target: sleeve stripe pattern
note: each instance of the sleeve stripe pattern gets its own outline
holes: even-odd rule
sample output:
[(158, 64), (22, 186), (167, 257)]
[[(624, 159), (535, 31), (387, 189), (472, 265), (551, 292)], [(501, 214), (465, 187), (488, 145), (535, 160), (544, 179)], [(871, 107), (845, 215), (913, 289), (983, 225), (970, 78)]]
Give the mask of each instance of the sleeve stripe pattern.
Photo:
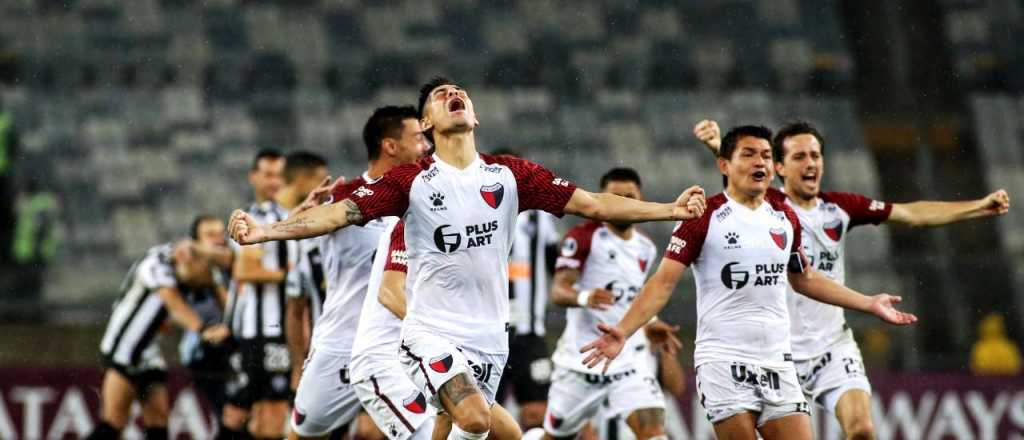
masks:
[(820, 194), (821, 199), (827, 202), (834, 203), (846, 212), (850, 217), (849, 229), (859, 225), (872, 224), (876, 225), (888, 220), (892, 210), (892, 204), (874, 200), (860, 194), (844, 192), (824, 192)]
[(493, 156), (481, 154), (481, 158), (485, 163), (504, 165), (511, 170), (517, 182), (519, 198), (519, 212), (534, 209), (542, 210), (560, 217), (564, 214), (564, 209), (576, 189), (576, 185), (566, 179), (558, 177), (548, 169), (526, 160), (508, 156)]
[(699, 257), (705, 238), (707, 234), (712, 216), (727, 200), (723, 194), (719, 194), (707, 200), (707, 207), (703, 215), (699, 219), (681, 223), (676, 229), (672, 235), (664, 257), (689, 266)]
[(593, 236), (602, 223), (595, 221), (587, 221), (571, 228), (563, 241), (560, 253), (555, 266), (556, 272), (564, 270), (583, 270), (590, 252), (591, 244)]
[(404, 235), (404, 221), (399, 221), (394, 228), (391, 234), (391, 243), (389, 247), (387, 260), (384, 267), (384, 271), (397, 271), (407, 273), (407, 256)]

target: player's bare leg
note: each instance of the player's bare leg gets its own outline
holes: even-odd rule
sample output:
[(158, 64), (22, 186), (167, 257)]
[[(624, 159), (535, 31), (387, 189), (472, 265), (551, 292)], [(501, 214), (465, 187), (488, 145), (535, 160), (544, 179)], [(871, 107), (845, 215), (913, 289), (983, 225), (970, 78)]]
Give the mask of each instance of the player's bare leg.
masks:
[(488, 438), (495, 440), (517, 440), (521, 438), (523, 434), (517, 421), (504, 407), (494, 403), (491, 407), (491, 431)]
[(229, 403), (224, 405), (221, 418), (221, 426), (218, 435), (218, 439), (229, 439), (237, 435), (242, 435), (247, 429), (246, 422), (249, 417), (249, 411)]
[(129, 380), (113, 369), (107, 369), (101, 386), (101, 403), (102, 407), (100, 423), (96, 426), (87, 438), (89, 440), (103, 440), (119, 438), (120, 434), (129, 421), (131, 405), (136, 394), (133, 386)]
[(140, 397), (143, 399), (141, 403), (143, 424), (147, 440), (160, 439), (168, 439), (168, 434), (167, 430), (169, 413), (169, 395), (166, 387), (162, 384), (153, 384), (148, 386), (146, 390), (140, 393)]
[(364, 411), (360, 411), (355, 420), (355, 440), (383, 440), (387, 437), (380, 430), (369, 415)]
[(452, 439), (482, 440), (486, 438), (491, 428), (491, 412), (484, 396), (475, 384), (475, 380), (467, 374), (463, 373), (455, 376), (442, 386), (439, 393), (442, 405), (452, 420), (451, 432), (447, 438)]
[(636, 436), (638, 440), (661, 439), (667, 439), (664, 429), (665, 420), (664, 409), (658, 408), (646, 408), (634, 411), (627, 417), (626, 422)]
[(520, 406), (520, 421), (525, 429), (542, 426), (547, 406), (545, 401), (532, 401), (528, 402), (523, 402)]
[(252, 416), (249, 421), (248, 425), (248, 429), (251, 435), (255, 438), (283, 438), (289, 410), (289, 402), (285, 401), (256, 401), (252, 407)]
[(874, 426), (871, 418), (870, 401), (870, 395), (863, 390), (857, 389), (852, 389), (844, 393), (837, 402), (835, 410), (836, 416), (848, 440), (872, 440), (875, 438), (874, 431)]
[(757, 440), (757, 413), (744, 412), (728, 418), (718, 423), (714, 424), (715, 437), (719, 440)]
[(812, 432), (810, 418), (807, 413), (794, 413), (783, 417), (766, 422), (758, 429), (760, 433), (765, 440), (812, 440)]
[(449, 434), (450, 434), (452, 422), (451, 417), (443, 413), (438, 413), (436, 417), (432, 436), (432, 440), (443, 440), (447, 439)]

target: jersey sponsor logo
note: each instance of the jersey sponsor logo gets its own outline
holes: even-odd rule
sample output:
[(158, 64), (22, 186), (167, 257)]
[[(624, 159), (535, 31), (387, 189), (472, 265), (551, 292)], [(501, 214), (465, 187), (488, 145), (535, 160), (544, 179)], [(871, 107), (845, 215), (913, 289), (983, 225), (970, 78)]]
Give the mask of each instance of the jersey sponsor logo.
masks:
[(765, 371), (761, 374), (757, 374), (757, 372), (753, 371), (743, 364), (734, 363), (731, 366), (732, 379), (738, 384), (743, 384), (766, 388), (778, 391), (781, 387), (779, 373), (771, 371)]
[(342, 384), (347, 385), (351, 383), (350, 378), (349, 372), (347, 368), (343, 368), (339, 370), (339, 378)]
[(556, 186), (569, 187), (569, 181), (565, 179), (561, 178), (556, 178), (552, 181), (552, 185)]
[(883, 202), (872, 200), (868, 208), (869, 211), (881, 211), (885, 209), (885, 203)]
[(728, 250), (733, 249), (740, 249), (742, 246), (738, 243), (739, 238), (739, 234), (735, 232), (729, 231), (731, 232), (726, 233), (724, 237), (727, 243), (724, 249)]
[(448, 209), (444, 205), (445, 196), (439, 192), (435, 192), (430, 195), (429, 199), (432, 205), (430, 209), (431, 212), (445, 211)]
[(716, 213), (715, 217), (718, 222), (724, 221), (733, 211), (730, 206), (725, 206)]
[(640, 258), (638, 258), (638, 262), (640, 269), (642, 272), (646, 272), (647, 268), (648, 261), (644, 259)]
[(393, 250), (390, 257), (392, 264), (401, 265), (407, 265), (408, 259), (407, 255), (407, 251), (401, 250)]
[(434, 165), (424, 174), (420, 176), (422, 181), (425, 183), (429, 182), (435, 177), (439, 174), (439, 168)]
[(721, 271), (721, 279), (726, 288), (739, 290), (748, 283), (750, 276), (749, 271), (739, 270), (734, 270), (734, 266), (738, 265), (740, 262), (730, 262), (723, 267)]
[(831, 272), (835, 269), (840, 256), (839, 251), (823, 250), (816, 255), (812, 254), (810, 256), (811, 260), (810, 264), (820, 270), (831, 276)]
[(482, 384), (489, 383), (494, 370), (494, 364), (490, 363), (475, 363), (467, 360), (469, 363), (474, 376), (478, 383)]
[(788, 242), (788, 238), (785, 229), (779, 228), (773, 228), (769, 230), (771, 237), (775, 243), (780, 249), (785, 250)]
[(496, 210), (500, 205), (503, 199), (504, 193), (504, 186), (500, 183), (496, 183), (488, 186), (482, 186), (480, 189), (480, 193), (486, 204)]
[(411, 395), (404, 399), (403, 404), (404, 408), (413, 413), (418, 414), (423, 414), (426, 410), (426, 398), (420, 391), (414, 391)]
[(561, 249), (561, 255), (565, 257), (570, 257), (575, 256), (578, 249), (578, 245), (577, 240), (571, 237), (567, 237), (563, 242)]
[(361, 186), (356, 189), (353, 193), (356, 197), (363, 198), (374, 195), (374, 191), (370, 189), (365, 186)]
[(825, 234), (832, 240), (837, 242), (841, 239), (843, 231), (843, 222), (839, 219), (835, 219), (832, 221), (824, 224), (823, 227)]
[(745, 286), (753, 279), (753, 286), (757, 287), (762, 286), (772, 286), (780, 284), (783, 280), (782, 276), (785, 271), (786, 265), (779, 263), (753, 264), (753, 273), (738, 266), (740, 262), (730, 262), (723, 267), (720, 275), (723, 283), (728, 289), (739, 290)]
[(481, 164), (480, 168), (484, 171), (497, 174), (501, 172), (503, 168), (499, 165), (495, 165)]
[(609, 375), (599, 374), (584, 374), (584, 379), (588, 384), (597, 385), (608, 385), (634, 375), (638, 373), (635, 368), (629, 370)]
[(454, 360), (452, 354), (444, 354), (444, 355), (434, 358), (429, 363), (430, 368), (434, 371), (438, 373), (447, 373), (453, 365)]
[(672, 236), (667, 251), (670, 253), (680, 253), (686, 247), (687, 243), (686, 241), (678, 237)]
[(434, 237), (435, 244), (440, 251), (446, 253), (450, 253), (454, 252), (460, 248), (462, 240), (461, 234), (457, 233), (446, 233), (445, 229), (452, 225), (445, 224), (440, 226), (435, 230)]

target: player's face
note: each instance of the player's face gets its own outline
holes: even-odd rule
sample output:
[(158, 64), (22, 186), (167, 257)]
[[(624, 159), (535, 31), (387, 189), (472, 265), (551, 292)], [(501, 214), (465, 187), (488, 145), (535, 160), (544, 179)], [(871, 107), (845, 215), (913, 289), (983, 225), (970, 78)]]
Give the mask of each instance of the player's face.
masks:
[(442, 85), (432, 90), (427, 100), (422, 123), (424, 131), (433, 129), (435, 133), (452, 133), (470, 131), (478, 124), (473, 104), (465, 90), (455, 85)]
[(755, 195), (762, 194), (767, 191), (774, 176), (772, 165), (772, 153), (770, 144), (767, 140), (755, 137), (747, 136), (739, 139), (730, 160), (719, 159), (720, 170), (728, 177), (728, 185), (746, 194)]
[(820, 191), (820, 184), (824, 169), (821, 146), (816, 137), (810, 134), (801, 134), (786, 138), (783, 143), (785, 153), (783, 161), (775, 164), (776, 171), (784, 180), (786, 189), (802, 198), (809, 199), (816, 197)]
[(316, 167), (316, 168), (303, 172), (298, 173), (293, 182), (294, 187), (299, 196), (304, 199), (307, 195), (323, 182), (328, 176), (328, 171), (326, 167)]
[(396, 144), (396, 151), (395, 155), (400, 164), (405, 164), (414, 163), (426, 154), (429, 149), (429, 144), (423, 133), (420, 122), (418, 120), (410, 118), (403, 121), (403, 127), (401, 137)]
[(218, 219), (209, 219), (203, 221), (198, 225), (197, 232), (197, 242), (204, 245), (219, 246), (226, 246), (225, 226), (223, 222)]
[(283, 170), (285, 162), (283, 158), (273, 159), (266, 158), (258, 161), (256, 170), (250, 171), (249, 179), (251, 184), (258, 199), (263, 200), (268, 200), (273, 199), (277, 192), (284, 185), (283, 174)]

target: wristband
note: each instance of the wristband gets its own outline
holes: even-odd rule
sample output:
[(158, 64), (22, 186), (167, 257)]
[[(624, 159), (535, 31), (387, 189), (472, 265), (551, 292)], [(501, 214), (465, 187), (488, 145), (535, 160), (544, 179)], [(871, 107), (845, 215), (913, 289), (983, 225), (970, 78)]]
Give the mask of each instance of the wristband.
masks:
[(588, 307), (589, 299), (595, 291), (588, 289), (579, 292), (577, 298), (577, 304), (581, 307)]

